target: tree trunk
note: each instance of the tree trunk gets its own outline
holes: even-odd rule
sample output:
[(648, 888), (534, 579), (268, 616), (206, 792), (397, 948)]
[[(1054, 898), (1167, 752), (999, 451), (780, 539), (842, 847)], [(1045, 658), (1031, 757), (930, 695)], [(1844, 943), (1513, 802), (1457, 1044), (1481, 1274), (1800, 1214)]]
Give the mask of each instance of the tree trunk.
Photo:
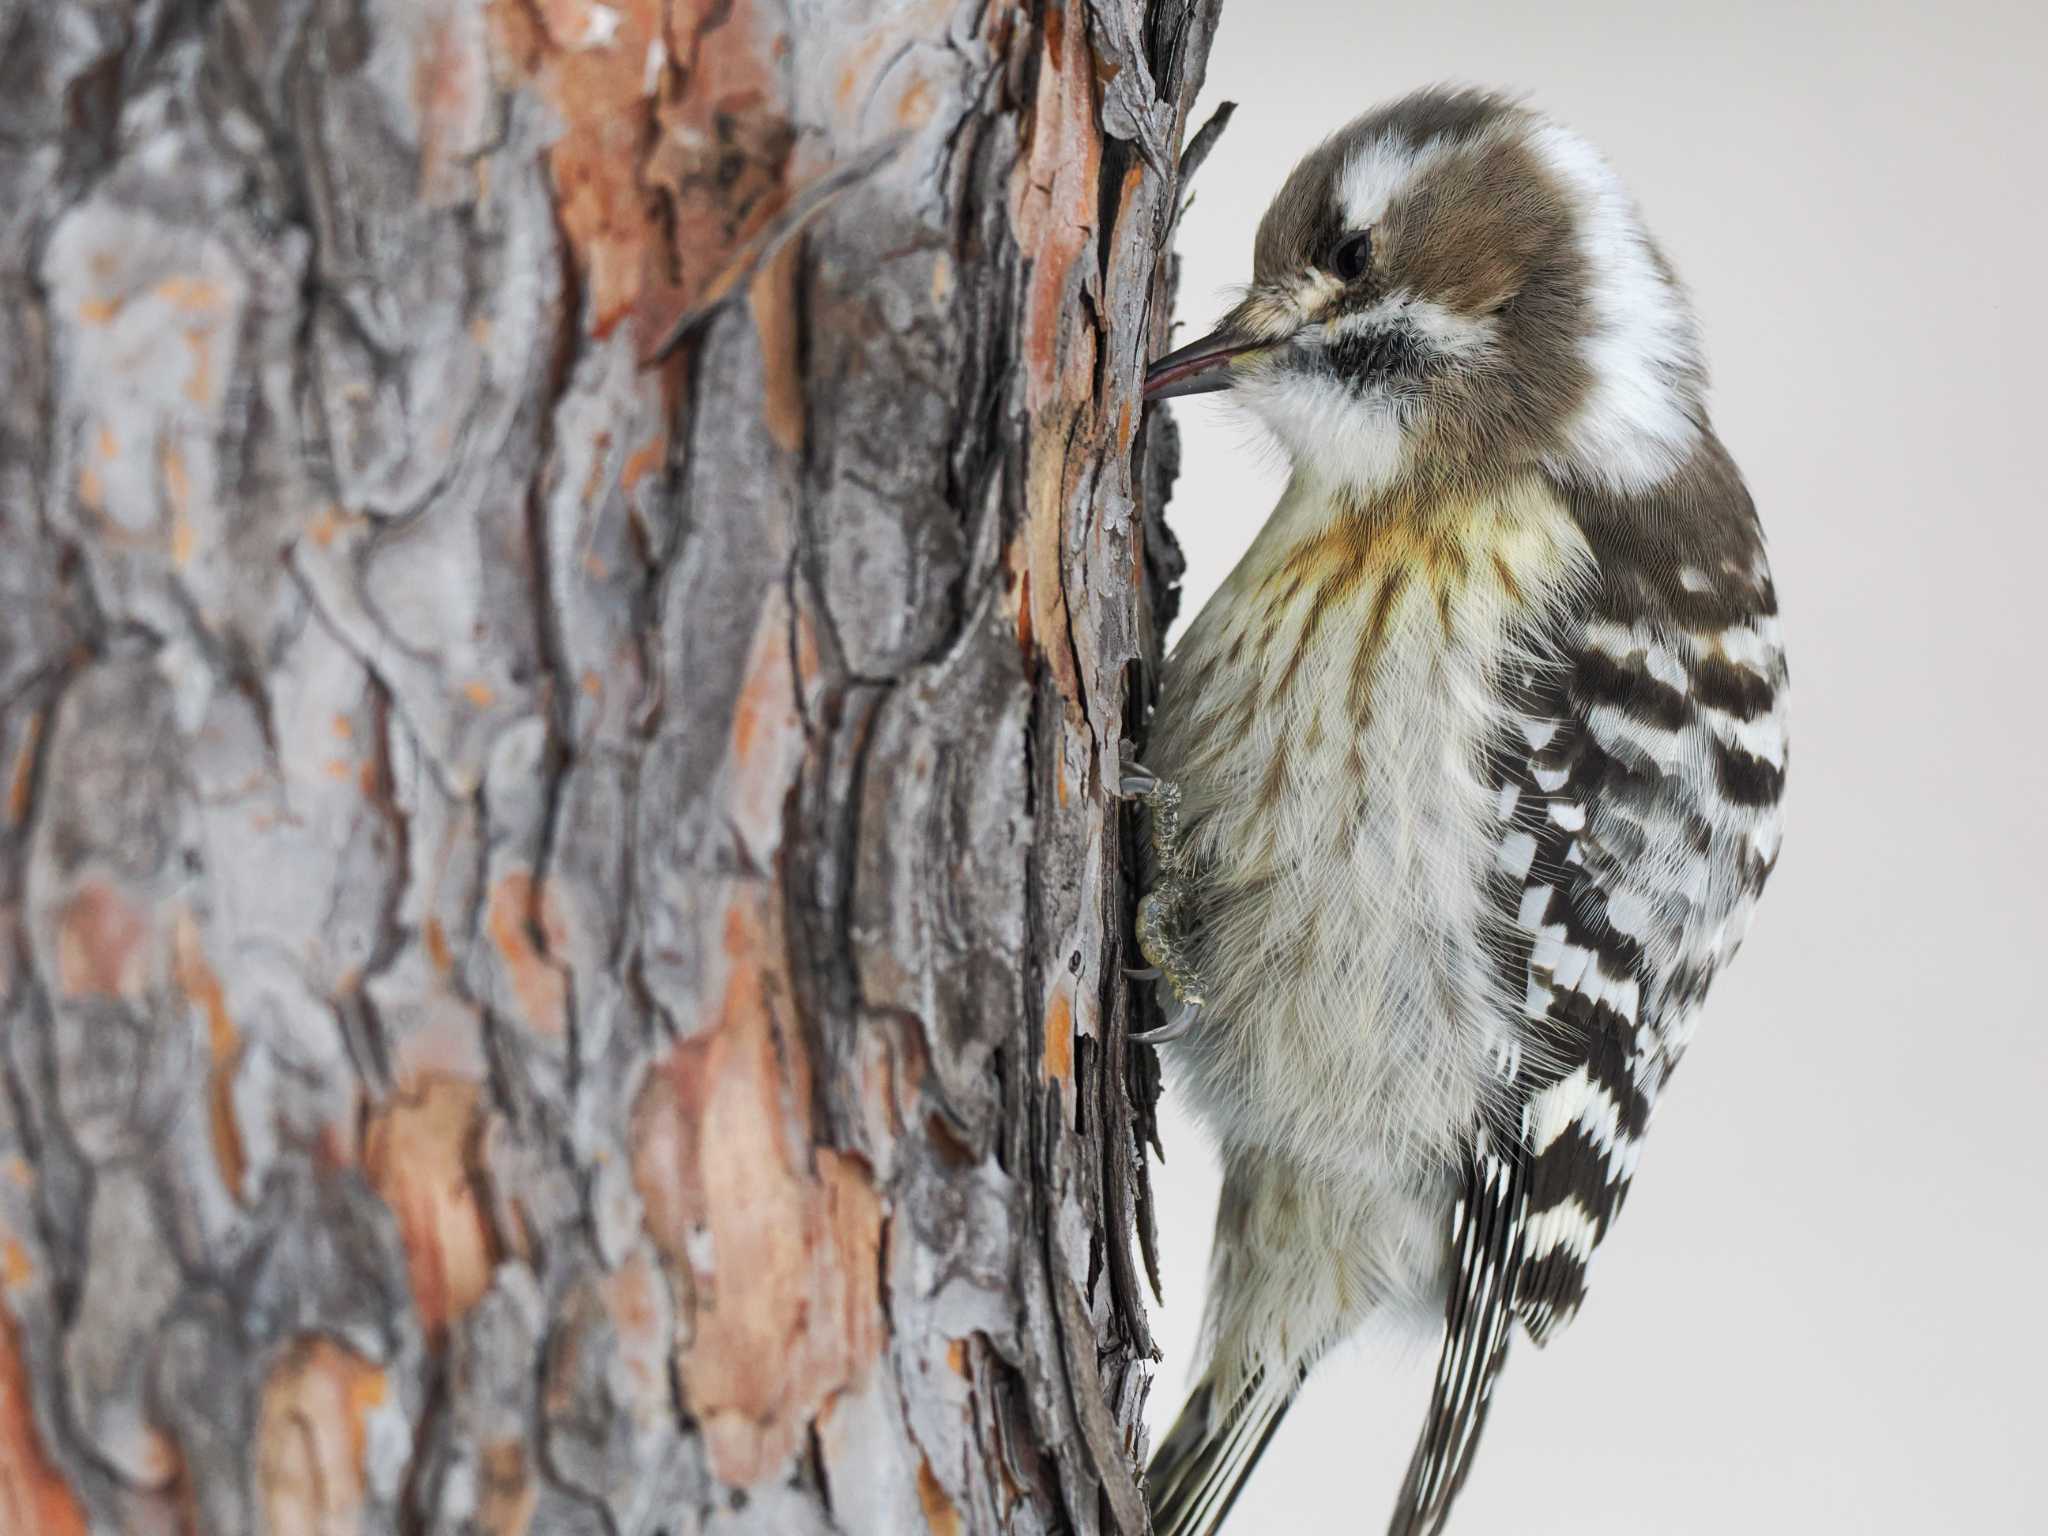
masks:
[(1142, 1225), (1149, 1052), (1126, 1053), (1127, 852), (1108, 784), (1155, 655), (1174, 553), (1157, 521), (1172, 444), (1140, 418), (1137, 377), (1164, 324), (1178, 145), (1220, 0), (609, 0), (0, 0), (0, 1504), (4, 1533), (524, 1533), (1144, 1531), (1140, 1421), (1151, 1353), (1132, 1234)]

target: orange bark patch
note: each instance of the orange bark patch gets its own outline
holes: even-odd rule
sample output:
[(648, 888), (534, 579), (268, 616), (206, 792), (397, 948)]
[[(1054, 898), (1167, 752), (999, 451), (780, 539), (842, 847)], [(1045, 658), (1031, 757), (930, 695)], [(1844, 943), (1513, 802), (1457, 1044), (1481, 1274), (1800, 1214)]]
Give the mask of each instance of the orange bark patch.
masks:
[(536, 1034), (558, 1039), (566, 1033), (568, 1007), (567, 978), (536, 941), (535, 923), (551, 929), (544, 891), (538, 902), (531, 872), (518, 868), (502, 876), (491, 892), (485, 930), (499, 957), (512, 992), (512, 1000), (527, 1027)]
[(136, 999), (145, 989), (149, 931), (144, 915), (116, 888), (100, 880), (84, 882), (57, 915), (57, 942), (59, 990), (67, 997), (97, 996)]
[[(1076, 210), (1094, 210), (1101, 146), (1096, 126), (1090, 52), (1086, 47), (1062, 48), (1057, 9), (1047, 11), (1047, 57), (1041, 62), (1031, 122), (1029, 151), (1018, 168), (1012, 194), (1012, 223), (1031, 270), (1022, 323), (1028, 406), (1036, 412), (1059, 393), (1063, 372), (1081, 396), (1092, 392), (1093, 345), (1061, 348), (1062, 324), (1076, 312), (1069, 293), (1072, 270), (1094, 239), (1093, 223), (1076, 217)], [(1075, 327), (1076, 340), (1092, 342), (1092, 332)]]
[(580, 494), (581, 503), (586, 507), (592, 506), (606, 485), (612, 438), (611, 432), (601, 430), (596, 434), (592, 444), (591, 461)]
[(786, 643), (774, 632), (779, 626), (763, 625), (756, 637), (745, 680), (735, 704), (732, 731), (732, 751), (735, 767), (743, 772), (757, 764), (760, 753), (775, 746), (774, 735), (796, 725), (793, 691), (788, 671)]
[(1022, 550), (1014, 558), (1024, 566), (1028, 578), (1020, 584), (1020, 614), (1029, 612), (1028, 635), (1044, 648), (1037, 655), (1051, 667), (1060, 695), (1077, 712), (1082, 694), (1079, 666), (1071, 644), (1064, 584), (1062, 534), (1066, 496), (1067, 446), (1073, 410), (1049, 410), (1033, 430), (1026, 484), (1027, 521), (1020, 535)]
[(406, 1254), (412, 1292), (429, 1339), (438, 1347), (448, 1325), (461, 1317), (485, 1294), (497, 1255), (473, 1174), (473, 1152), (479, 1127), (481, 1091), (475, 1083), (430, 1073), (374, 1113), (365, 1138), (364, 1170), (369, 1181), (396, 1216)]
[(186, 398), (195, 404), (210, 405), (214, 401), (216, 380), (212, 346), (214, 331), (207, 329), (189, 328), (183, 334), (191, 355), (192, 370), (187, 379), (184, 391)]
[(806, 747), (792, 664), (788, 610), (785, 601), (777, 595), (766, 605), (758, 626), (734, 710), (729, 757), (730, 787), (729, 822), (757, 854), (764, 856), (779, 843), (784, 803)]
[(779, 448), (792, 455), (801, 449), (805, 432), (804, 399), (798, 357), (795, 280), (798, 245), (794, 240), (780, 250), (755, 278), (748, 297), (759, 339), (763, 369), (763, 421)]
[(365, 1513), (369, 1417), (384, 1404), (390, 1391), (383, 1371), (353, 1351), (323, 1336), (298, 1340), (273, 1364), (262, 1389), (256, 1448), (258, 1492), (269, 1531), (312, 1536), (354, 1536)]
[(898, 126), (908, 129), (922, 127), (930, 121), (935, 106), (935, 94), (930, 76), (921, 76), (910, 84), (899, 99), (896, 110)]
[(159, 282), (152, 291), (157, 300), (173, 310), (186, 314), (209, 315), (217, 313), (227, 306), (227, 294), (221, 284), (213, 279), (188, 275), (174, 275)]
[(657, 145), (644, 166), (645, 181), (665, 193), (672, 219), (676, 281), (648, 288), (639, 319), (643, 344), (664, 335), (677, 317), (705, 301), (731, 273), (735, 258), (786, 204), (788, 162), (796, 137), (783, 96), (787, 38), (772, 29), (774, 10), (736, 0), (716, 26), (706, 24), (714, 9), (697, 0), (670, 0), (680, 89), (664, 92), (656, 108)]
[(459, 162), (469, 147), (484, 107), (486, 63), (470, 18), (447, 13), (428, 27), (428, 35), (417, 51), (411, 92), (420, 125), (420, 184), (423, 195), (434, 202), (454, 193), (464, 180)]
[(185, 458), (176, 443), (166, 439), (159, 444), (159, 472), (171, 513), (171, 555), (175, 567), (181, 569), (188, 565), (196, 549), (196, 532), (190, 518), (191, 486)]
[(439, 918), (429, 915), (423, 925), (423, 937), (429, 958), (437, 971), (444, 975), (451, 974), (453, 966), (452, 955), (444, 927)]
[(528, 1463), (525, 1444), (510, 1438), (484, 1447), (480, 1456), (482, 1479), (476, 1518), (478, 1528), (492, 1536), (524, 1536), (530, 1527), (539, 1492)]
[(784, 164), (794, 137), (781, 102), (781, 72), (775, 62), (776, 37), (743, 0), (724, 8), (715, 26), (698, 0), (611, 0), (603, 8), (574, 0), (495, 0), (489, 9), (500, 56), (552, 107), (564, 127), (548, 154), (560, 224), (588, 294), (591, 330), (600, 337), (637, 309), (650, 340), (695, 304), (738, 247), (780, 209)]
[(496, 693), (489, 684), (480, 680), (473, 680), (464, 685), (462, 692), (466, 700), (479, 709), (487, 708), (495, 701)]
[(188, 512), (190, 496), (190, 480), (183, 454), (174, 441), (166, 439), (159, 444), (159, 468), (165, 490), (175, 517), (181, 518)]
[(1028, 148), (1013, 176), (1010, 218), (1030, 271), (1020, 328), (1027, 404), (1035, 423), (1030, 451), (1021, 557), (1012, 561), (1031, 576), (1020, 598), (1020, 634), (1026, 617), (1064, 698), (1077, 714), (1081, 695), (1078, 666), (1067, 638), (1061, 532), (1069, 488), (1067, 447), (1085, 403), (1092, 397), (1097, 338), (1076, 298), (1097, 232), (1093, 220), (1101, 147), (1095, 116), (1091, 51), (1082, 41), (1065, 39), (1063, 12), (1046, 11), (1045, 52), (1037, 77)]
[(87, 1536), (86, 1515), (81, 1503), (47, 1453), (31, 1409), (31, 1379), (22, 1353), (19, 1326), (11, 1311), (0, 1304), (0, 1531), (49, 1536)]
[(593, 0), (536, 0), (536, 8), (551, 39), (557, 46), (567, 49), (582, 49), (606, 45), (617, 31), (617, 13)]
[(665, 461), (668, 445), (665, 436), (657, 436), (634, 451), (627, 459), (621, 474), (621, 486), (624, 491), (630, 493), (647, 475), (660, 469)]
[(190, 1004), (200, 1010), (207, 1021), (210, 1062), (208, 1101), (211, 1142), (224, 1186), (234, 1198), (241, 1198), (246, 1167), (245, 1151), (233, 1110), (232, 1094), (233, 1076), (239, 1061), (239, 1033), (230, 1016), (221, 982), (205, 954), (197, 924), (188, 912), (179, 912), (175, 932), (175, 970), (178, 987)]
[(961, 1517), (933, 1470), (928, 1459), (920, 1457), (917, 1482), (920, 1504), (932, 1536), (957, 1536), (962, 1528)]
[(339, 505), (330, 503), (321, 509), (310, 522), (307, 532), (317, 546), (324, 549), (332, 545), (336, 537), (352, 519)]
[(20, 827), (28, 816), (33, 780), (33, 772), (44, 719), (42, 711), (36, 711), (28, 717), (22, 741), (9, 776), (6, 804), (7, 821), (11, 826)]
[[(1019, 573), (1015, 589), (1017, 610), (1017, 634), (1021, 652), (1028, 668), (1036, 661), (1032, 629), (1031, 582), (1030, 573), (1027, 569)], [(1012, 545), (1012, 553), (1018, 552), (1018, 546)]]
[(1044, 1071), (1049, 1078), (1065, 1079), (1071, 1076), (1074, 1032), (1072, 1006), (1069, 987), (1061, 985), (1054, 990), (1045, 1020)]
[(645, 1204), (648, 1229), (670, 1266), (684, 1273), (677, 1365), (689, 1409), (703, 1426), (712, 1472), (726, 1483), (746, 1487), (777, 1474), (804, 1442), (811, 1421), (833, 1394), (861, 1383), (883, 1344), (879, 1295), (880, 1203), (864, 1163), (824, 1148), (803, 1156), (809, 1141), (809, 1069), (793, 1019), (773, 909), (757, 895), (741, 894), (728, 912), (724, 946), (729, 980), (705, 1031), (675, 1046), (650, 1077), (635, 1108), (632, 1131), (635, 1182)]

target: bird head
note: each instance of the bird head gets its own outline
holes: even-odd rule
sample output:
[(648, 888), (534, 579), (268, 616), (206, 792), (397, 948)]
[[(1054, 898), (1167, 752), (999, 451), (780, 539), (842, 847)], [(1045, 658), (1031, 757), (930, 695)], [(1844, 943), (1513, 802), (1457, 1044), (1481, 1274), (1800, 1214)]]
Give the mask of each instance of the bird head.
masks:
[(1271, 431), (1297, 467), (1341, 491), (1365, 495), (1412, 478), (1486, 476), (1536, 468), (1626, 492), (1659, 483), (1690, 457), (1704, 424), (1704, 373), (1689, 304), (1618, 179), (1600, 156), (1571, 132), (1506, 98), (1481, 92), (1427, 90), (1358, 118), (1305, 157), (1285, 181), (1257, 229), (1251, 284), (1215, 331), (1159, 359), (1145, 381), (1147, 399), (1226, 389)]

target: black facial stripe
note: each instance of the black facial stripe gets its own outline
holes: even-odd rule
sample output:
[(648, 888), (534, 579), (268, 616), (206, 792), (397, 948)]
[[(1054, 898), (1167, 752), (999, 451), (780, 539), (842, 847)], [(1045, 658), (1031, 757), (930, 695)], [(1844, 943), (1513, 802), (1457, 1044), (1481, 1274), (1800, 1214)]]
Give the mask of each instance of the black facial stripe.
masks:
[(1323, 350), (1326, 366), (1342, 378), (1360, 385), (1372, 383), (1391, 376), (1418, 376), (1425, 373), (1433, 360), (1408, 328), (1396, 325), (1344, 336)]

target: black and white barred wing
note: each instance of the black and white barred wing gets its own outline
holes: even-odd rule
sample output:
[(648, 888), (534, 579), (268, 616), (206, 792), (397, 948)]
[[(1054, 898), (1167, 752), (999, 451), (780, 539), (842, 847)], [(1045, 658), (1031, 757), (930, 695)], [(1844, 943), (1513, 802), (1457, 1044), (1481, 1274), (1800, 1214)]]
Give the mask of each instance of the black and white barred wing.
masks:
[[(1678, 599), (1659, 617), (1624, 620), (1597, 607), (1568, 644), (1561, 676), (1525, 679), (1522, 740), (1501, 754), (1499, 901), (1514, 917), (1506, 943), (1508, 979), (1529, 1026), (1520, 1047), (1501, 1062), (1505, 1112), (1477, 1135), (1454, 1217), (1446, 1337), (1431, 1407), (1391, 1530), (1393, 1536), (1438, 1532), (1468, 1469), (1515, 1318), (1540, 1343), (1575, 1313), (1585, 1294), (1587, 1264), (1623, 1202), (1656, 1099), (1686, 1044), (1692, 1015), (1715, 971), (1735, 952), (1777, 852), (1785, 747), (1780, 711), (1784, 671), (1768, 577), (1757, 555), (1740, 582), (1726, 582), (1714, 601)], [(1729, 585), (1747, 599), (1731, 614)]]

